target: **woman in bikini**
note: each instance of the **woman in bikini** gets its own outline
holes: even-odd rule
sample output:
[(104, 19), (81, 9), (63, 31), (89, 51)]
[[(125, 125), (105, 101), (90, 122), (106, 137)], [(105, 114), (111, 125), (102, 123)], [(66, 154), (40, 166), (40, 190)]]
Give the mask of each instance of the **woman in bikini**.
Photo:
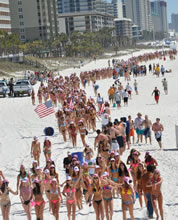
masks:
[(18, 195), (18, 194), (17, 190), (16, 192), (12, 191), (12, 190), (9, 186), (8, 188), (9, 181), (5, 179), (4, 179), (1, 186), (0, 191), (0, 196), (1, 208), (3, 219), (4, 220), (9, 220), (9, 216), (10, 212), (11, 203), (9, 195), (9, 192), (13, 194), (14, 195)]
[(59, 130), (63, 137), (64, 142), (68, 141), (67, 140), (67, 130), (66, 123), (64, 118), (63, 116), (59, 122), (58, 120)]
[(119, 186), (119, 185), (114, 183), (113, 181), (109, 180), (109, 176), (108, 172), (105, 172), (102, 176), (101, 185), (102, 183), (102, 193), (104, 202), (104, 206), (106, 214), (106, 219), (108, 220), (112, 220), (113, 214), (113, 204), (112, 191), (113, 187)]
[[(82, 187), (81, 183), (81, 179), (76, 186), (76, 200), (77, 206), (79, 210), (83, 208), (82, 203), (82, 194), (81, 185)], [(75, 184), (80, 177), (80, 171), (79, 167), (75, 166), (73, 169), (72, 180), (73, 184), (74, 182)]]
[(47, 169), (45, 169), (43, 178), (45, 193), (47, 198), (49, 202), (49, 211), (51, 211), (50, 196), (50, 192), (51, 184), (50, 186), (51, 180), (52, 179), (50, 175), (50, 171)]
[(75, 220), (76, 206), (76, 186), (81, 178), (81, 175), (80, 177), (75, 183), (75, 185), (72, 181), (72, 179), (69, 175), (67, 178), (67, 182), (65, 186), (64, 187), (62, 194), (66, 197), (66, 203), (68, 215), (68, 220), (71, 220), (71, 209), (72, 211), (72, 220)]
[(42, 89), (40, 87), (37, 94), (38, 98), (39, 104), (42, 104), (42, 95), (43, 97), (42, 93)]
[(86, 134), (86, 128), (84, 124), (83, 120), (80, 120), (78, 123), (78, 127), (79, 131), (83, 146), (87, 145), (86, 144), (85, 138)]
[(121, 194), (122, 204), (123, 220), (126, 220), (126, 212), (127, 208), (129, 209), (130, 217), (131, 220), (134, 220), (134, 216), (133, 209), (134, 203), (136, 199), (135, 196), (135, 192), (133, 188), (130, 184), (130, 178), (128, 177), (124, 177), (124, 183), (121, 188)]
[(89, 202), (90, 204), (93, 197), (93, 205), (96, 215), (96, 220), (104, 220), (104, 207), (102, 194), (102, 190), (101, 181), (98, 175), (96, 174), (94, 174), (93, 179), (92, 188), (92, 192), (91, 192), (92, 194), (90, 198), (90, 202)]
[(131, 173), (133, 181), (134, 188), (136, 188), (136, 175), (138, 168), (138, 167), (140, 160), (138, 157), (139, 156), (137, 152), (134, 152), (133, 155), (133, 160), (131, 162), (129, 170), (131, 171)]
[(86, 158), (87, 153), (90, 152), (91, 153), (91, 157), (95, 156), (94, 155), (93, 149), (87, 144), (86, 143), (83, 153), (83, 157)]
[(54, 177), (51, 181), (51, 182), (50, 186), (51, 185), (49, 193), (50, 197), (50, 202), (53, 214), (53, 215), (56, 219), (57, 220), (59, 219), (59, 212), (60, 204), (62, 200), (62, 196), (60, 191), (60, 187), (57, 184), (57, 182), (55, 178)]
[(45, 202), (43, 198), (44, 186), (41, 181), (40, 181), (36, 179), (33, 182), (33, 191), (32, 189), (33, 197), (33, 201), (32, 205), (36, 206), (35, 207), (35, 211), (37, 219), (38, 220), (43, 220), (43, 215), (45, 204)]
[(145, 167), (149, 165), (156, 166), (154, 167), (158, 166), (158, 164), (156, 160), (151, 156), (150, 152), (146, 152), (145, 157), (145, 162), (144, 160), (145, 166)]
[[(111, 165), (109, 169), (109, 175), (111, 179), (112, 180), (116, 183), (120, 182), (119, 181), (119, 169), (116, 167), (115, 160), (116, 159), (112, 158), (110, 159)], [(115, 189), (113, 189), (113, 197), (115, 197)], [(119, 193), (117, 189), (117, 197)]]
[(32, 193), (32, 189), (29, 182), (28, 178), (24, 178), (24, 180), (22, 180), (22, 185), (20, 189), (20, 197), (22, 205), (27, 216), (27, 219), (29, 220), (33, 219), (31, 217), (31, 212), (32, 204), (31, 206)]
[(76, 125), (75, 127), (73, 120), (72, 123), (71, 121), (68, 129), (70, 136), (72, 140), (73, 147), (76, 147), (77, 143), (77, 130)]
[(151, 183), (152, 187), (152, 202), (155, 213), (157, 217), (156, 219), (158, 220), (159, 219), (159, 215), (157, 207), (157, 204), (156, 204), (158, 201), (158, 207), (160, 212), (161, 220), (165, 219), (164, 218), (163, 213), (163, 198), (161, 190), (161, 186), (163, 181), (162, 177), (160, 177), (160, 172), (159, 170), (155, 170), (153, 176)]
[(32, 105), (35, 105), (35, 92), (33, 88), (32, 90), (31, 97), (32, 101)]
[(119, 165), (119, 183), (123, 183), (124, 181), (124, 177), (130, 177), (129, 172), (125, 164), (121, 161)]
[(37, 174), (36, 173), (36, 168), (38, 165), (38, 163), (35, 159), (32, 163), (32, 168), (30, 168), (31, 175)]
[(44, 155), (46, 159), (47, 162), (51, 157), (51, 142), (48, 137), (45, 137), (43, 148)]
[(20, 168), (20, 172), (18, 176), (17, 177), (17, 191), (18, 193), (19, 186), (19, 184), (21, 188), (21, 183), (23, 179), (24, 181), (24, 178), (28, 178), (28, 179), (31, 185), (31, 180), (30, 176), (26, 171), (24, 165), (21, 165)]
[[(141, 183), (141, 179), (143, 175), (144, 173), (145, 175), (146, 170), (145, 172), (144, 167), (142, 163), (139, 163), (138, 165), (138, 169), (136, 175), (136, 190), (138, 194), (139, 198), (140, 207), (142, 208), (143, 206), (143, 202), (142, 197), (144, 194), (143, 195), (143, 191)], [(144, 195), (145, 202), (146, 205), (146, 198)]]
[(82, 180), (83, 194), (85, 198), (86, 203), (87, 205), (90, 200), (92, 190), (91, 183), (92, 185), (92, 180), (90, 175), (89, 174), (88, 168), (88, 164), (86, 161), (83, 165), (82, 170)]
[(51, 178), (55, 178), (56, 179), (58, 184), (59, 184), (59, 177), (58, 179), (59, 176), (57, 172), (56, 171), (55, 166), (53, 163), (50, 167), (50, 174)]

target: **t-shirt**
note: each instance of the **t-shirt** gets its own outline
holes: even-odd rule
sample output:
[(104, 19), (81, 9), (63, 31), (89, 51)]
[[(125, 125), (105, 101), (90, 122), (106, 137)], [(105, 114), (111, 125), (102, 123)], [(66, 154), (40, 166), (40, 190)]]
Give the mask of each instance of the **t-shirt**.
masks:
[[(85, 162), (87, 162), (89, 166), (94, 165), (96, 164), (96, 160), (93, 158), (90, 159), (92, 160), (85, 159)], [(93, 175), (95, 171), (95, 168), (89, 168), (89, 174)]]
[(107, 125), (109, 122), (109, 114), (105, 113), (101, 115), (102, 123), (102, 125)]

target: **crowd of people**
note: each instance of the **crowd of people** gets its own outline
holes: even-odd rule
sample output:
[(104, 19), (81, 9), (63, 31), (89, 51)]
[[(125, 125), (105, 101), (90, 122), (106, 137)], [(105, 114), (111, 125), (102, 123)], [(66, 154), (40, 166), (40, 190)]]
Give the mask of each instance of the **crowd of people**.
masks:
[[(168, 55), (172, 57), (174, 53), (170, 51), (165, 51), (163, 55), (161, 52), (151, 53), (136, 57), (132, 57), (128, 61), (118, 60), (112, 60), (113, 67), (86, 72), (82, 72), (79, 77), (75, 73), (65, 77), (61, 76), (56, 77), (51, 73), (45, 75), (47, 79), (41, 81), (37, 94), (39, 104), (40, 104), (50, 99), (54, 106), (61, 106), (55, 114), (59, 130), (64, 142), (70, 139), (74, 148), (78, 146), (77, 139), (77, 135), (79, 134), (83, 148), (82, 159), (76, 154), (69, 152), (67, 156), (63, 161), (66, 176), (66, 180), (62, 182), (55, 163), (52, 152), (52, 143), (49, 137), (45, 137), (42, 147), (38, 137), (36, 135), (31, 145), (31, 155), (34, 160), (30, 169), (26, 169), (22, 163), (17, 178), (16, 192), (9, 187), (9, 182), (1, 170), (0, 173), (0, 187), (1, 207), (3, 220), (9, 219), (11, 203), (9, 193), (20, 196), (21, 202), (28, 220), (32, 220), (31, 213), (32, 207), (34, 207), (37, 220), (44, 220), (44, 207), (48, 206), (56, 220), (59, 220), (60, 210), (60, 206), (65, 200), (67, 211), (68, 220), (76, 220), (76, 210), (82, 210), (84, 205), (93, 206), (96, 216), (96, 220), (104, 220), (105, 216), (107, 220), (113, 220), (114, 204), (117, 200), (113, 200), (116, 198), (121, 200), (120, 205), (123, 215), (123, 220), (126, 220), (126, 211), (129, 210), (130, 219), (134, 220), (134, 206), (138, 199), (140, 207), (147, 206), (148, 216), (152, 220), (154, 211), (157, 219), (163, 220), (163, 199), (161, 188), (163, 180), (160, 173), (156, 159), (152, 157), (150, 152), (143, 153), (131, 147), (131, 144), (142, 144), (145, 138), (145, 144), (152, 144), (152, 131), (161, 150), (162, 146), (162, 133), (164, 129), (158, 117), (153, 124), (147, 114), (143, 119), (141, 113), (138, 113), (136, 118), (132, 120), (132, 116), (116, 118), (113, 122), (111, 118), (111, 104), (116, 104), (119, 109), (123, 97), (125, 106), (128, 104), (128, 99), (132, 97), (132, 89), (129, 82), (132, 72), (133, 76), (146, 75), (148, 70), (145, 65), (137, 65), (140, 63), (155, 59), (164, 59)], [(108, 89), (108, 97), (109, 101), (105, 101), (97, 91), (99, 87), (97, 81), (102, 79), (114, 77), (115, 83)], [(97, 98), (88, 97), (85, 90), (87, 83), (89, 86), (91, 81), (93, 84), (94, 92)], [(94, 145), (88, 144), (86, 138), (89, 132), (96, 132)], [(127, 83), (125, 90), (122, 84), (117, 77), (124, 76)], [(123, 155), (127, 147), (130, 151), (127, 161), (123, 161)], [(159, 99), (159, 91), (156, 87), (153, 92), (157, 104)], [(138, 84), (136, 78), (134, 81), (134, 90), (136, 95), (138, 95)], [(41, 162), (41, 151), (43, 151), (46, 163), (42, 168)], [(165, 78), (162, 81), (165, 93), (167, 93), (167, 82)], [(32, 96), (32, 104), (35, 105), (36, 101), (35, 91), (33, 89)], [(98, 130), (96, 124), (97, 119), (101, 122), (101, 126)], [(81, 83), (85, 89), (81, 89)], [(120, 96), (122, 90), (122, 97)]]

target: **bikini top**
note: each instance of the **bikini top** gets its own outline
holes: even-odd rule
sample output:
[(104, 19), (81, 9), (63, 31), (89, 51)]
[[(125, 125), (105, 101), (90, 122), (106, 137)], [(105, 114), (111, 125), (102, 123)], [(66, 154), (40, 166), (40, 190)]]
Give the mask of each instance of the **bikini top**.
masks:
[(134, 164), (130, 165), (134, 168), (138, 167), (138, 163)]
[(153, 184), (155, 184), (159, 182), (160, 182), (161, 179), (159, 177), (157, 180), (153, 178), (152, 181)]
[(53, 192), (51, 188), (50, 193), (53, 194), (58, 195), (59, 191), (58, 193), (58, 189), (56, 189), (55, 193), (54, 190)]
[(76, 191), (76, 189), (75, 188), (69, 189), (71, 188), (67, 188), (66, 191), (66, 193), (68, 193), (70, 197), (74, 191), (75, 193)]
[(61, 122), (60, 127), (65, 127), (66, 125), (65, 121), (64, 123), (62, 123)]
[(129, 189), (125, 189), (123, 187), (121, 192), (123, 196), (124, 195), (127, 196), (132, 194), (131, 190)]
[(112, 174), (113, 173), (117, 173), (119, 171), (118, 167), (116, 170), (111, 169)]
[(21, 181), (25, 179), (26, 177), (27, 179), (27, 172), (23, 178), (20, 174), (20, 179)]
[(51, 181), (46, 179), (44, 180), (44, 184), (46, 184)]
[(112, 190), (112, 187), (107, 186), (103, 186), (102, 189), (103, 190)]

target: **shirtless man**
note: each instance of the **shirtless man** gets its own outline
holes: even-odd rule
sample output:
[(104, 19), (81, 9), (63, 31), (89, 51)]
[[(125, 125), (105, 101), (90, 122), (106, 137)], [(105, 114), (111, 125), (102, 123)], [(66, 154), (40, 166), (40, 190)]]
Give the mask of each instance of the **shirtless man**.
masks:
[(131, 144), (131, 136), (133, 139), (133, 145), (135, 140), (134, 133), (134, 123), (130, 115), (128, 117), (129, 126), (130, 130), (129, 135), (129, 141)]
[(104, 141), (102, 142), (107, 143), (109, 140), (109, 138), (107, 137), (108, 136), (102, 133), (101, 132), (99, 129), (97, 130), (96, 131), (97, 135), (95, 139), (94, 146), (94, 150), (96, 150), (96, 146), (100, 141)]
[(151, 120), (148, 119), (148, 115), (145, 115), (145, 121), (144, 119), (143, 123), (145, 129), (144, 130), (145, 142), (147, 145), (147, 138), (149, 138), (150, 144), (152, 144), (151, 135), (151, 130), (152, 124)]
[(155, 137), (160, 147), (161, 150), (162, 147), (162, 141), (161, 143), (162, 139), (162, 133), (164, 129), (163, 125), (160, 123), (160, 118), (156, 118), (156, 122), (153, 124), (152, 129), (154, 132), (155, 133)]
[(109, 122), (109, 125), (110, 137), (112, 141), (111, 149), (112, 151), (117, 152), (119, 151), (119, 145), (117, 141), (116, 136), (120, 135), (120, 130), (115, 128), (116, 127), (114, 127), (112, 122)]
[(31, 151), (31, 156), (35, 159), (33, 160), (37, 160), (38, 164), (39, 167), (40, 163), (40, 152), (41, 154), (40, 142), (38, 141), (38, 137), (35, 136), (33, 142), (32, 140)]
[(115, 119), (114, 124), (116, 126), (114, 126), (118, 132), (116, 136), (116, 139), (118, 143), (119, 147), (119, 152), (121, 156), (122, 154), (125, 150), (126, 145), (124, 141), (124, 135), (125, 131), (124, 133), (125, 130), (122, 124), (120, 123), (119, 122), (117, 119)]

